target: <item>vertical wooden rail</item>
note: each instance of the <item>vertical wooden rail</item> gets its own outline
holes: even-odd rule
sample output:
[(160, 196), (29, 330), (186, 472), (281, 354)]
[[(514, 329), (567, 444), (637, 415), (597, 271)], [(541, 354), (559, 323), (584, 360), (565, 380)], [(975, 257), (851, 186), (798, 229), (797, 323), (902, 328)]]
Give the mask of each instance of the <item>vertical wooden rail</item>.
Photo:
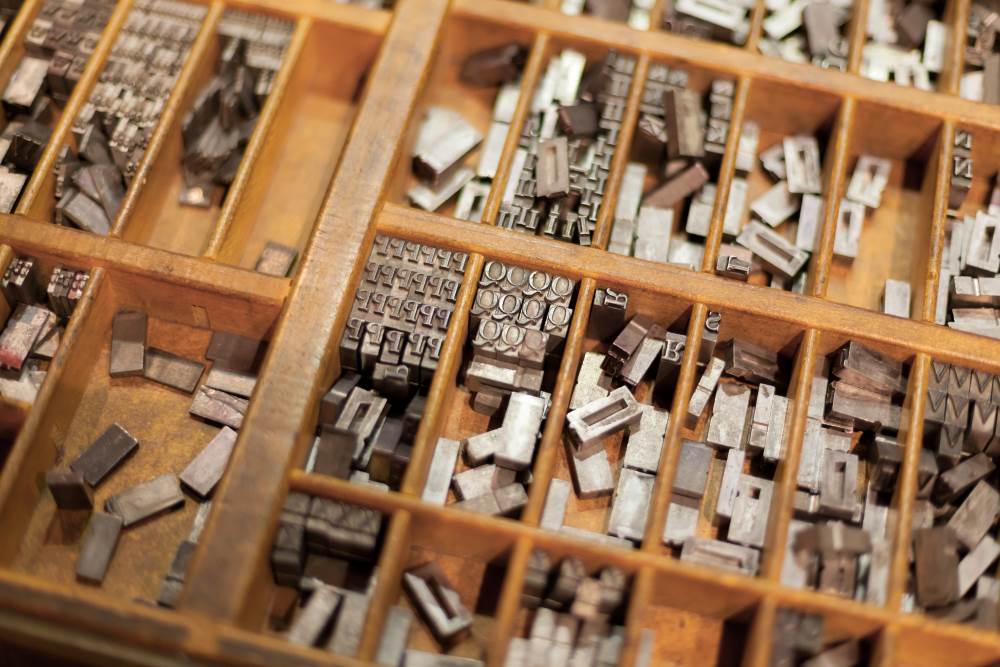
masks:
[(741, 667), (770, 667), (770, 662), (778, 605), (773, 595), (766, 595), (755, 610), (751, 621)]
[(592, 242), (595, 247), (605, 249), (610, 238), (614, 215), (618, 189), (630, 157), (632, 137), (638, 122), (639, 108), (650, 62), (649, 54), (640, 53), (637, 57), (625, 110), (623, 116), (616, 149), (611, 162), (602, 202), (599, 211)]
[[(274, 336), (225, 479), (216, 493), (215, 507), (209, 522), (214, 540), (196, 553), (187, 575), (188, 584), (180, 606), (193, 612), (242, 623), (244, 606), (263, 583), (259, 580), (286, 488), (287, 469), (297, 447), (302, 447), (309, 438), (323, 386), (336, 371), (335, 342), (344, 325), (362, 265), (355, 260), (374, 237), (374, 219), (383, 198), (384, 186), (398, 157), (407, 122), (429, 69), (431, 55), (447, 9), (447, 0), (402, 0), (397, 8), (378, 57), (372, 69), (336, 175), (313, 236), (303, 256), (297, 278)], [(255, 505), (244, 502), (247, 497), (257, 497)]]
[(848, 59), (846, 71), (852, 74), (859, 74), (862, 62), (864, 46), (867, 40), (867, 22), (868, 14), (871, 10), (869, 0), (854, 0), (852, 15), (847, 34), (848, 46)]
[(508, 563), (496, 611), (496, 619), (486, 647), (486, 666), (491, 667), (503, 667), (510, 640), (514, 635), (517, 617), (521, 607), (521, 594), (528, 563), (533, 547), (531, 539), (527, 537), (519, 537), (516, 542)]
[(531, 106), (537, 85), (547, 65), (550, 51), (550, 40), (547, 33), (540, 33), (534, 37), (528, 60), (522, 73), (520, 94), (504, 145), (487, 201), (484, 207), (482, 220), (484, 224), (496, 225), (499, 210), (508, 180), (520, 176), (510, 173), (513, 159), (517, 149), (524, 126), (530, 114)]
[(584, 277), (579, 283), (573, 315), (567, 335), (554, 390), (551, 397), (551, 403), (532, 471), (532, 480), (528, 503), (522, 512), (521, 521), (533, 526), (538, 525), (559, 451), (563, 447), (562, 438), (563, 427), (574, 387), (580, 362), (596, 286), (596, 280)]
[(25, 0), (13, 21), (11, 22), (0, 46), (0, 81), (5, 89), (11, 75), (17, 67), (25, 52), (23, 41), (35, 18), (38, 14), (43, 4), (43, 0)]
[[(937, 157), (936, 166), (931, 223), (927, 251), (926, 275), (923, 280), (923, 292), (922, 297), (913, 312), (913, 317), (922, 321), (935, 322), (938, 292), (941, 276), (941, 263), (946, 241), (948, 204), (952, 163), (953, 141), (956, 128), (954, 121), (945, 119), (939, 137), (940, 147)], [(916, 296), (921, 297), (919, 288)], [(924, 178), (932, 178), (929, 173)]]
[(625, 620), (625, 638), (619, 660), (619, 665), (630, 667), (634, 665), (638, 656), (638, 650), (643, 628), (642, 621), (644, 614), (650, 603), (653, 592), (655, 573), (651, 567), (643, 565), (632, 578), (631, 587), (628, 597), (628, 605)]
[(641, 550), (647, 553), (660, 553), (663, 534), (681, 447), (681, 437), (690, 397), (698, 380), (697, 364), (705, 322), (709, 309), (705, 304), (697, 303), (692, 306), (687, 332), (687, 337), (680, 367), (675, 385), (670, 414), (662, 448)]
[(937, 88), (940, 92), (952, 95), (959, 95), (961, 79), (964, 69), (966, 34), (971, 8), (972, 0), (951, 0), (947, 3), (945, 16), (941, 18), (948, 27), (948, 37), (944, 61), (944, 68), (940, 75)]
[(756, 0), (753, 8), (750, 14), (750, 26), (747, 38), (743, 48), (755, 53), (759, 50), (759, 45), (763, 35), (763, 22), (767, 13), (766, 4), (766, 0)]
[(824, 168), (829, 170), (827, 179), (824, 185), (825, 200), (822, 230), (811, 259), (806, 294), (818, 297), (824, 297), (827, 291), (833, 259), (833, 251), (839, 213), (839, 206), (845, 187), (848, 154), (856, 107), (855, 101), (851, 98), (844, 98), (841, 104), (830, 140), (831, 149), (825, 158)]
[(713, 205), (711, 222), (706, 239), (701, 270), (705, 272), (714, 273), (716, 261), (721, 241), (731, 185), (734, 175), (740, 136), (745, 116), (751, 81), (749, 76), (740, 76), (736, 80), (730, 124), (723, 158), (719, 170), (715, 200)]
[(653, 7), (650, 12), (649, 23), (649, 31), (657, 31), (662, 29), (663, 18), (667, 11), (669, 4), (674, 0), (655, 0)]
[(404, 511), (396, 511), (391, 517), (378, 561), (374, 591), (371, 596), (357, 656), (361, 660), (373, 660), (377, 653), (384, 625), (389, 611), (398, 598), (403, 568), (405, 568), (411, 534), (412, 515)]

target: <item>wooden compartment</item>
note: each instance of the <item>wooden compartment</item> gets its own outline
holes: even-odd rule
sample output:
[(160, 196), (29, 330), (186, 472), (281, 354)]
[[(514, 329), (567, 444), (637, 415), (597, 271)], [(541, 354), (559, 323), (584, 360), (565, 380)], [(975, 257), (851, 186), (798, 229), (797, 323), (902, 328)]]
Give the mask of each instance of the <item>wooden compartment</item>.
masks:
[[(53, 362), (55, 372), (32, 413), (32, 428), (22, 432), (1, 492), (0, 518), (8, 534), (19, 536), (6, 542), (4, 561), (10, 569), (76, 589), (86, 586), (75, 582), (75, 563), (86, 518), (58, 512), (42, 480), (47, 469), (67, 465), (112, 423), (119, 423), (139, 440), (139, 448), (100, 484), (95, 493), (95, 507), (101, 507), (107, 498), (130, 487), (169, 472), (179, 474), (220, 428), (187, 414), (193, 396), (140, 377), (110, 378), (108, 372), (111, 320), (120, 309), (141, 309), (149, 315), (147, 344), (202, 363), (214, 327), (259, 339), (269, 334), (274, 312), (251, 314), (246, 305), (222, 295), (189, 291), (183, 288), (150, 290), (149, 281), (127, 279), (98, 270), (91, 278), (88, 294), (81, 301), (63, 340), (64, 349)], [(178, 544), (185, 538), (200, 503), (188, 495), (181, 510), (157, 516), (124, 530), (101, 590), (116, 597), (155, 601)]]
[[(863, 308), (881, 310), (885, 279), (904, 281), (911, 286), (911, 313), (917, 313), (924, 297), (924, 283), (929, 271), (928, 255), (934, 226), (938, 165), (943, 148), (940, 120), (930, 116), (901, 113), (879, 105), (859, 103), (855, 108), (847, 154), (847, 169), (843, 182), (846, 191), (859, 156), (867, 154), (890, 160), (891, 172), (878, 209), (866, 209), (857, 255), (852, 261), (834, 255), (827, 298)], [(891, 133), (885, 132), (887, 125), (898, 122), (898, 129)]]
[[(411, 203), (408, 194), (411, 188), (426, 182), (414, 175), (412, 153), (428, 110), (436, 106), (457, 114), (480, 133), (482, 140), (459, 163), (454, 169), (469, 168), (475, 173), (485, 146), (494, 116), (494, 105), (502, 86), (476, 86), (461, 80), (461, 70), (466, 59), (479, 51), (512, 43), (522, 46), (528, 59), (534, 39), (530, 31), (511, 29), (472, 19), (455, 18), (445, 22), (427, 80), (414, 110), (389, 187), (387, 200), (400, 203)], [(472, 181), (485, 183), (489, 192), (502, 190), (504, 178), (502, 157), (494, 178), (481, 178), (474, 175)], [(452, 196), (435, 212), (453, 216), (458, 196)], [(519, 126), (516, 116), (507, 129), (506, 146), (515, 142)], [(524, 97), (529, 85), (523, 68), (520, 80), (520, 97)]]
[[(747, 183), (746, 206), (740, 221), (740, 229), (756, 217), (750, 210), (751, 204), (770, 189), (777, 182), (764, 169), (760, 155), (767, 150), (781, 144), (786, 137), (801, 136), (815, 137), (820, 149), (822, 175), (824, 211), (828, 210), (833, 199), (829, 191), (835, 159), (835, 127), (841, 111), (841, 99), (820, 92), (785, 86), (781, 83), (762, 79), (752, 81), (743, 123), (755, 123), (759, 128), (758, 150), (753, 162), (753, 169), (743, 177)], [(824, 216), (821, 215), (813, 242), (814, 249), (804, 269), (806, 281), (802, 284), (803, 288), (821, 260), (817, 255)], [(799, 224), (799, 214), (795, 214), (775, 229), (790, 241), (795, 242)], [(750, 277), (750, 284), (767, 284), (763, 273), (754, 271)], [(775, 105), (775, 99), (796, 100), (791, 105)]]

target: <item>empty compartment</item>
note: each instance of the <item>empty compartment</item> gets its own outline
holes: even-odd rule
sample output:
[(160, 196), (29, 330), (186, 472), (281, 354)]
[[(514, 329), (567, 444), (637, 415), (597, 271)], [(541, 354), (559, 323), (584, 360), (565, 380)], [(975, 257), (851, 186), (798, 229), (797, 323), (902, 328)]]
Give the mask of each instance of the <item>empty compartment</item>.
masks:
[(467, 339), (456, 381), (445, 389), (441, 427), (424, 485), (423, 500), (438, 505), (446, 504), (481, 513), (517, 517), (526, 502), (532, 470), (541, 439), (576, 300), (577, 282), (571, 278), (488, 259), (483, 269), (469, 318)]
[(249, 177), (238, 200), (226, 203), (230, 218), (224, 218), (213, 239), (213, 251), (219, 261), (252, 269), (265, 270), (257, 264), (268, 243), (280, 244), (300, 255), (308, 242), (348, 134), (367, 73), (380, 45), (378, 35), (318, 21), (310, 29), (273, 118), (262, 139), (263, 143), (252, 160)]
[(671, 416), (685, 421), (666, 520), (662, 529), (653, 528), (666, 549), (684, 561), (750, 576), (757, 574), (764, 555), (769, 523), (780, 508), (773, 504), (792, 443), (790, 437), (801, 384), (810, 380), (800, 375), (802, 359), (797, 349), (803, 332), (787, 324), (733, 312), (708, 313), (696, 375), (697, 383), (683, 413)]
[[(295, 30), (295, 24), (288, 20), (228, 8), (221, 18), (207, 48), (197, 63), (175, 113), (164, 130), (159, 153), (142, 186), (125, 206), (116, 228), (125, 240), (189, 255), (200, 255), (208, 251), (226, 200), (245, 189), (246, 170), (255, 154), (247, 148), (259, 142), (275, 112), (303, 41), (304, 29)], [(234, 68), (226, 78), (215, 77), (226, 59), (233, 59), (233, 36), (249, 26), (260, 31), (251, 48), (236, 52), (243, 67)], [(224, 90), (230, 107), (237, 106), (236, 118), (226, 117), (226, 126), (222, 122), (219, 86)], [(237, 99), (238, 91), (245, 92), (243, 102)]]
[[(132, 276), (98, 272), (92, 277), (94, 294), (82, 321), (67, 334), (67, 350), (56, 386), (30, 431), (23, 431), (14, 452), (18, 467), (6, 472), (0, 519), (7, 535), (4, 563), (12, 569), (69, 587), (97, 586), (110, 595), (172, 606), (182, 590), (185, 565), (197, 542), (196, 515), (205, 506), (224, 471), (249, 395), (257, 362), (264, 352), (260, 340), (269, 334), (281, 304), (250, 303), (242, 299)], [(86, 559), (81, 556), (84, 541), (88, 542)], [(234, 430), (219, 429), (224, 421)], [(208, 461), (202, 451), (212, 448)], [(92, 501), (83, 499), (92, 488)]]
[(578, 537), (633, 548), (641, 542), (661, 456), (676, 376), (679, 370), (690, 314), (690, 304), (643, 292), (599, 287), (591, 304), (588, 331), (583, 347), (584, 355), (573, 386), (572, 395), (541, 522), (542, 528)]
[(903, 317), (921, 312), (929, 261), (930, 236), (934, 221), (934, 200), (941, 146), (940, 121), (932, 117), (891, 110), (879, 104), (857, 104), (848, 150), (843, 198), (840, 202), (827, 297), (835, 301)]
[(496, 180), (500, 159), (508, 133), (517, 129), (513, 127), (515, 110), (521, 93), (521, 76), (533, 39), (530, 33), (475, 19), (453, 18), (445, 24), (428, 80), (414, 110), (395, 172), (389, 183), (389, 200), (476, 222), (482, 221), (483, 208)]
[[(751, 85), (724, 225), (724, 244), (720, 251), (720, 258), (731, 252), (750, 252), (752, 257), (748, 283), (801, 292), (805, 290), (809, 272), (816, 265), (815, 256), (831, 195), (827, 192), (832, 160), (834, 129), (840, 103), (836, 97), (759, 79)], [(767, 244), (760, 244), (754, 230), (768, 237), (773, 232), (787, 243), (787, 254), (771, 253)], [(788, 153), (796, 161), (790, 176), (786, 164), (786, 144)], [(774, 99), (782, 99), (784, 104), (774, 105)]]
[(629, 157), (617, 196), (608, 251), (657, 262), (668, 262), (700, 270), (704, 253), (704, 241), (709, 231), (720, 168), (729, 132), (736, 84), (730, 76), (670, 62), (650, 64), (644, 83), (637, 122), (629, 149)]

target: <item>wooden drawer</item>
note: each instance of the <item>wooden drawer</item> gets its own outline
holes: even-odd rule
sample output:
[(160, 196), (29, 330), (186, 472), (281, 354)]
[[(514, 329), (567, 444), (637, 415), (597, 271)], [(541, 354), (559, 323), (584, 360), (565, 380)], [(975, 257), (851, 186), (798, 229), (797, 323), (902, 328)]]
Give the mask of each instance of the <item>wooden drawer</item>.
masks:
[[(975, 132), (975, 175), (962, 214), (983, 206), (999, 164), (1000, 115), (994, 107), (957, 96), (963, 66), (962, 40), (950, 45), (935, 93), (860, 77), (868, 0), (856, 0), (847, 33), (850, 49), (846, 73), (780, 60), (759, 53), (765, 2), (755, 3), (745, 46), (739, 47), (558, 12), (559, 0), (530, 4), (501, 0), (398, 0), (393, 10), (371, 10), (319, 0), (211, 1), (199, 35), (107, 239), (52, 224), (55, 161), (123, 23), (131, 2), (121, 0), (13, 215), (0, 215), (0, 265), (22, 254), (38, 258), (44, 274), (63, 264), (91, 274), (34, 405), (0, 398), (0, 623), (5, 641), (54, 658), (100, 664), (348, 665), (373, 663), (390, 607), (403, 600), (402, 571), (436, 558), (475, 613), (474, 632), (455, 652), (503, 665), (509, 639), (529, 623), (520, 598), (531, 551), (579, 556), (589, 569), (615, 565), (630, 575), (622, 664), (633, 664), (644, 629), (655, 630), (653, 665), (768, 665), (778, 612), (786, 608), (823, 615), (827, 640), (863, 639), (872, 666), (982, 666), (1000, 661), (1000, 635), (902, 610), (910, 573), (909, 544), (931, 361), (943, 361), (1000, 374), (1000, 342), (935, 324), (955, 132), (966, 128)], [(633, 550), (543, 530), (538, 526), (550, 479), (570, 480), (562, 431), (583, 353), (607, 347), (587, 332), (595, 289), (626, 289), (630, 307), (689, 337), (671, 407), (681, 415), (698, 380), (695, 350), (710, 312), (723, 313), (720, 343), (738, 336), (784, 356), (789, 373), (788, 450), (774, 473), (774, 498), (758, 577), (743, 577), (685, 563), (660, 541), (682, 440), (704, 435), (706, 424), (670, 420), (643, 541)], [(150, 444), (98, 498), (166, 470), (180, 471), (210, 432), (186, 415), (187, 399), (134, 379), (110, 380), (106, 368), (112, 316), (121, 308), (143, 309), (150, 317), (150, 339), (202, 360), (211, 330), (231, 331), (267, 341), (267, 351), (236, 447), (189, 569), (177, 610), (160, 609), (135, 599), (155, 599), (160, 581), (194, 516), (195, 504), (124, 539), (103, 587), (90, 587), (72, 580), (79, 528), (58, 519), (42, 478), (53, 463), (75, 455), (112, 421), (130, 424)], [(387, 491), (302, 471), (323, 395), (340, 372), (338, 345), (376, 233), (468, 253), (468, 262), (408, 465), (397, 490)], [(900, 517), (893, 529), (887, 603), (879, 606), (781, 585), (812, 380), (824, 358), (851, 339), (909, 366), (899, 441), (906, 450), (891, 504)], [(483, 265), (491, 259), (549, 271), (577, 282), (573, 320), (551, 376), (552, 403), (533, 464), (528, 503), (517, 521), (425, 504), (420, 499), (438, 437), (460, 438), (486, 429), (458, 378), (467, 353), (468, 318)], [(549, 57), (570, 46), (595, 61), (612, 49), (636, 57), (635, 75), (591, 248), (513, 232), (495, 226), (518, 139)], [(651, 64), (683, 67), (702, 93), (717, 76), (735, 81), (731, 126), (700, 271), (608, 253), (615, 201), (630, 154), (642, 82)], [(292, 490), (358, 504), (383, 513), (378, 569), (356, 661), (292, 645), (270, 626), (269, 614), (277, 593), (268, 562), (283, 503)], [(803, 295), (715, 276), (740, 127), (748, 120), (760, 125), (762, 149), (793, 133), (817, 133), (823, 155), (825, 208)], [(228, 7), (255, 11), (292, 20), (293, 31), (279, 72), (227, 195), (205, 210), (179, 207), (182, 116), (212, 71), (219, 51), (218, 22)], [(488, 129), (494, 91), (468, 88), (457, 75), (464, 55), (510, 40), (528, 48), (519, 99), (480, 224), (454, 219), (451, 205), (431, 214), (409, 206), (410, 152), (426, 107), (451, 105), (482, 131)], [(880, 206), (865, 222), (860, 255), (849, 266), (833, 256), (838, 207), (858, 155), (871, 152), (891, 160), (893, 173)], [(7, 81), (24, 52), (21, 42), (42, 0), (27, 0), (0, 47), (0, 81)], [(290, 279), (254, 273), (255, 261), (268, 240), (300, 252)], [(909, 281), (914, 291), (910, 319), (880, 313), (881, 288), (888, 277)], [(591, 529), (606, 521), (607, 501), (573, 501), (566, 524)], [(971, 0), (949, 0), (942, 11), (953, 34), (963, 35)], [(750, 198), (763, 193), (770, 183), (757, 164), (747, 176)], [(412, 648), (436, 650), (431, 636), (419, 628), (409, 635)], [(650, 24), (658, 27), (668, 0), (655, 1)]]

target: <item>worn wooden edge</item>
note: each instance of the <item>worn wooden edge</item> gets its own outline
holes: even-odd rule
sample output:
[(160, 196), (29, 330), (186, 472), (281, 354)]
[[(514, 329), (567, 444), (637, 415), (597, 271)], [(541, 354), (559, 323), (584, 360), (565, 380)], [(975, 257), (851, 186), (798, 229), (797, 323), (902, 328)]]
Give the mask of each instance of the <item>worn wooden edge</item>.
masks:
[(646, 52), (652, 57), (674, 63), (782, 82), (843, 97), (853, 97), (885, 105), (891, 108), (958, 120), (996, 128), (1000, 122), (993, 106), (937, 92), (932, 92), (869, 79), (858, 75), (770, 57), (741, 47), (699, 40), (662, 31), (636, 31), (625, 25), (586, 16), (574, 17), (570, 20), (560, 14), (540, 7), (501, 0), (454, 0), (452, 13), (492, 21), (499, 24), (547, 32), (555, 39), (593, 43), (631, 53)]
[[(304, 254), (299, 272), (260, 374), (255, 398), (249, 409), (227, 475), (217, 492), (216, 505), (208, 524), (214, 538), (195, 555), (180, 604), (193, 612), (244, 623), (252, 622), (244, 614), (254, 593), (260, 594), (259, 572), (264, 571), (273, 528), (278, 516), (294, 451), (310, 440), (321, 388), (337, 371), (335, 340), (346, 320), (361, 267), (357, 259), (374, 237), (374, 216), (384, 192), (384, 186), (400, 152), (401, 139), (429, 70), (432, 50), (447, 11), (447, 0), (407, 0), (398, 6), (367, 83), (335, 177), (315, 231)], [(308, 336), (312, 344), (301, 345), (301, 336)]]
[(949, 28), (944, 63), (944, 69), (940, 75), (938, 87), (943, 92), (951, 95), (958, 96), (964, 67), (967, 24), (970, 16), (971, 0), (949, 0), (946, 7), (945, 21)]
[(220, 0), (211, 3), (208, 7), (197, 36), (192, 44), (185, 61), (160, 116), (141, 161), (122, 201), (110, 232), (111, 237), (122, 237), (126, 226), (154, 166), (159, 158), (161, 150), (175, 124), (180, 123), (180, 118), (186, 112), (185, 103), (193, 93), (191, 89), (195, 84), (195, 78), (213, 43), (219, 22), (226, 8)]
[(946, 119), (939, 135), (940, 148), (937, 157), (930, 231), (927, 246), (927, 263), (923, 297), (913, 314), (915, 318), (930, 322), (935, 322), (939, 283), (941, 279), (941, 264), (946, 245), (946, 237), (954, 134), (956, 130), (955, 123)]
[(912, 353), (925, 352), (942, 361), (995, 371), (1000, 370), (1000, 342), (930, 323), (896, 317), (819, 298), (745, 284), (667, 264), (655, 263), (561, 242), (541, 239), (484, 225), (471, 224), (386, 203), (380, 216), (379, 228), (383, 233), (407, 235), (412, 239), (446, 248), (477, 252), (500, 260), (556, 272), (574, 278), (591, 277), (606, 285), (639, 290), (704, 304), (713, 310), (730, 311), (759, 315), (791, 324), (803, 329), (812, 328), (849, 337), (858, 337)]
[(114, 271), (173, 282), (201, 290), (228, 293), (251, 302), (266, 304), (270, 307), (280, 307), (289, 291), (289, 280), (228, 266), (151, 247), (141, 246), (116, 238), (104, 238), (71, 228), (41, 223), (19, 216), (0, 214), (0, 242), (9, 244), (19, 253), (51, 256), (72, 264), (83, 264), (88, 267), (101, 266)]
[(286, 99), (288, 89), (313, 24), (311, 19), (305, 18), (298, 21), (283, 55), (281, 66), (275, 77), (271, 90), (258, 117), (234, 178), (227, 191), (223, 205), (204, 256), (213, 259), (217, 258), (232, 231), (234, 219), (243, 199), (249, 196), (248, 187), (253, 172), (281, 108)]
[(50, 178), (60, 150), (69, 139), (72, 126), (79, 112), (88, 99), (127, 17), (132, 8), (132, 0), (121, 0), (110, 17), (84, 71), (62, 111), (62, 115), (53, 131), (38, 163), (23, 191), (16, 213), (29, 214), (48, 223), (49, 213), (54, 205), (52, 201), (54, 180)]
[(867, 38), (867, 22), (868, 14), (871, 9), (869, 0), (854, 0), (852, 13), (848, 34), (848, 54), (847, 73), (859, 75), (864, 46)]

